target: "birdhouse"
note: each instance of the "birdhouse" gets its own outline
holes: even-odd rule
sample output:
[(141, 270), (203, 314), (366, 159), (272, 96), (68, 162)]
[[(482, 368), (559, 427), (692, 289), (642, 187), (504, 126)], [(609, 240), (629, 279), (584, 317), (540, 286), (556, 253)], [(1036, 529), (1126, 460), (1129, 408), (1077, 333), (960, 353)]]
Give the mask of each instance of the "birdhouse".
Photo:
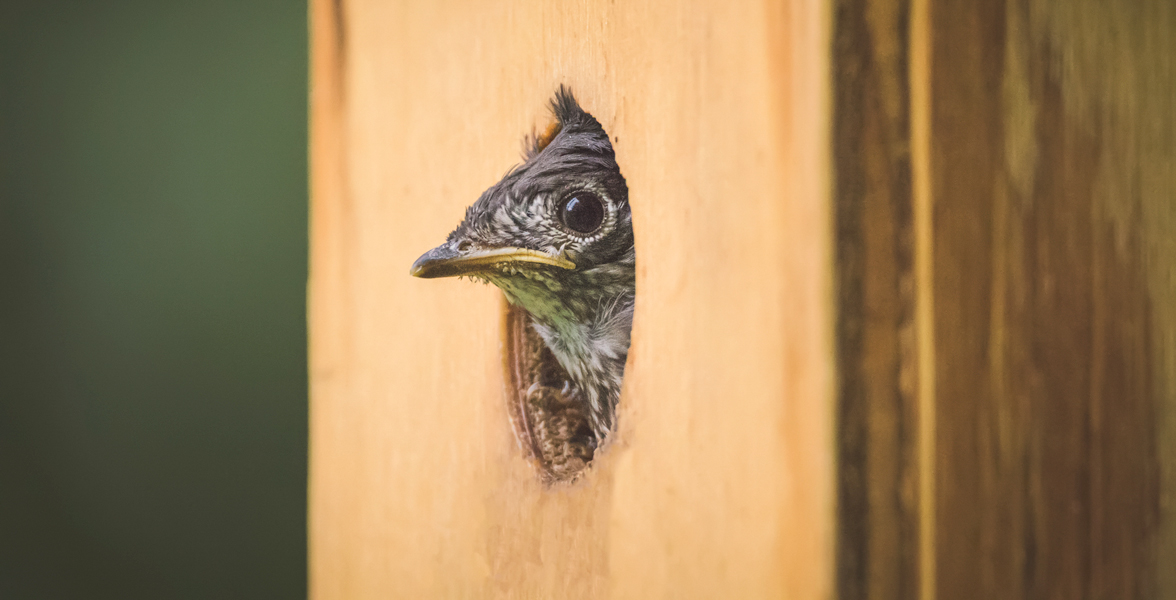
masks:
[[(1015, 0), (959, 6), (940, 0), (728, 2), (365, 2), (312, 0), (309, 557), (311, 598), (991, 598), (1176, 596), (1176, 526), (1170, 499), (1176, 487), (1176, 184), (1172, 70), (1174, 14), (1162, 0), (1143, 0), (1131, 12), (1097, 4)], [(414, 274), (450, 274), (460, 252), (505, 269), (503, 255), (563, 275), (614, 260), (629, 249), (623, 378), (593, 405), (590, 386), (552, 345), (566, 342), (519, 292), (448, 278), (427, 281)], [(498, 183), (525, 172), (548, 143), (559, 144), (561, 87), (601, 130), (590, 144), (623, 179), (631, 231), (606, 259), (585, 241), (621, 214), (620, 188), (581, 182), (569, 196), (557, 169), (508, 209), (521, 229), (563, 228), (561, 242), (446, 238), (504, 205), (466, 211)], [(528, 390), (549, 389), (567, 409), (563, 451), (545, 454), (528, 425), (550, 404), (526, 404)], [(527, 371), (522, 348), (548, 353), (556, 380)], [(596, 293), (601, 280), (582, 277), (560, 289)]]

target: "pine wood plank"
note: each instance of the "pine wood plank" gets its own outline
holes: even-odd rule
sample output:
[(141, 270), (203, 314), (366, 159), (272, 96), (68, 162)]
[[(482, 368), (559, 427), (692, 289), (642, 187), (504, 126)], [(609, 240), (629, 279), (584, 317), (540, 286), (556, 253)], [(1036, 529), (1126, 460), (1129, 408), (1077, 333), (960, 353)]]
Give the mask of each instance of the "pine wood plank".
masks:
[[(826, 15), (821, 5), (797, 0), (777, 4), (706, 2), (556, 3), (467, 1), (406, 3), (316, 0), (312, 5), (314, 66), (312, 165), (310, 574), (312, 598), (466, 597), (563, 598), (828, 598), (833, 587), (833, 360), (828, 177)], [(515, 446), (503, 404), (499, 292), (465, 282), (416, 280), (405, 271), (416, 256), (442, 239), (471, 201), (518, 159), (521, 136), (546, 119), (544, 104), (559, 83), (566, 83), (609, 131), (629, 185), (638, 247), (638, 306), (617, 440), (586, 482), (567, 489), (543, 489)]]

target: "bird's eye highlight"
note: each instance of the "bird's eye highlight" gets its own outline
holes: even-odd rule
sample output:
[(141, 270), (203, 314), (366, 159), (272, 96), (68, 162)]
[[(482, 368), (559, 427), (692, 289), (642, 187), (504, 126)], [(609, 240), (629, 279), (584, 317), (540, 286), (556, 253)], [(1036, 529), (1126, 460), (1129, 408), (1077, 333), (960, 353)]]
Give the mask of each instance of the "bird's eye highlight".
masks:
[(566, 197), (560, 210), (559, 217), (564, 226), (572, 231), (582, 234), (589, 234), (598, 229), (604, 220), (605, 210), (602, 202), (597, 195), (586, 191), (580, 191)]

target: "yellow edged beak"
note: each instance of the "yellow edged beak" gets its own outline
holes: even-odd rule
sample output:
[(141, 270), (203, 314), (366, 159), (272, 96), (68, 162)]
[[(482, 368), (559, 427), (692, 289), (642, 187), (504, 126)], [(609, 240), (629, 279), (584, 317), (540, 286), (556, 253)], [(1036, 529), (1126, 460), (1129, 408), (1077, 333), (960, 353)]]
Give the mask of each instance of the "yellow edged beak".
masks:
[(525, 263), (549, 265), (568, 270), (575, 269), (576, 265), (562, 256), (553, 256), (543, 252), (524, 248), (508, 247), (458, 252), (447, 243), (427, 252), (415, 261), (410, 270), (412, 276), (424, 278), (436, 278), (481, 273), (494, 270), (500, 265)]

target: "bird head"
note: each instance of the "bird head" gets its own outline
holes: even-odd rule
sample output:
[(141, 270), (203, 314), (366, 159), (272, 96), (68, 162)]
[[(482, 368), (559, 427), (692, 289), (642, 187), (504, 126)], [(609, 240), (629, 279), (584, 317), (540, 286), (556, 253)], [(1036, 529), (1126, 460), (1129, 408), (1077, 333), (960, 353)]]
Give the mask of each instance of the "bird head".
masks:
[(424, 278), (467, 276), (494, 284), (503, 290), (511, 302), (522, 306), (541, 321), (551, 323), (581, 317), (601, 295), (615, 293), (617, 286), (633, 285), (633, 239), (627, 185), (618, 167), (610, 140), (598, 121), (580, 107), (568, 89), (562, 86), (550, 104), (555, 120), (543, 135), (534, 136), (527, 142), (524, 163), (510, 171), (467, 209), (464, 219), (442, 244), (422, 255), (412, 266), (410, 274)]

